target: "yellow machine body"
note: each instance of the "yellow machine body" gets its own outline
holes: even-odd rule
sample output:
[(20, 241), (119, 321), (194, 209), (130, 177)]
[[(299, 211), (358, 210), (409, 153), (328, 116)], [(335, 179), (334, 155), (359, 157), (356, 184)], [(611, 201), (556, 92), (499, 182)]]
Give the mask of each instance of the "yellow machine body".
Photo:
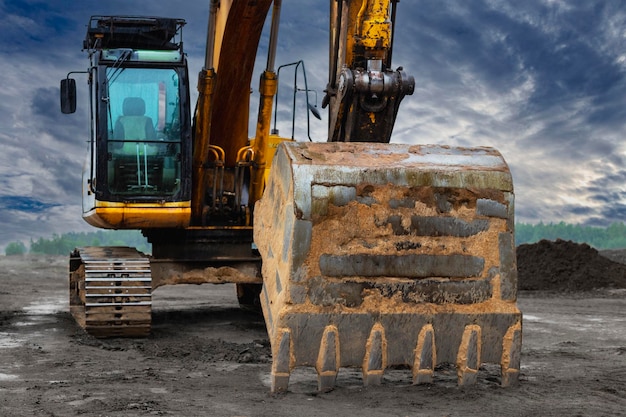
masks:
[(165, 227), (170, 228), (184, 228), (189, 226), (191, 214), (190, 202), (165, 202), (161, 205), (136, 203), (123, 203), (96, 201), (96, 207), (83, 214), (84, 220), (93, 226), (108, 229), (132, 229), (161, 228)]

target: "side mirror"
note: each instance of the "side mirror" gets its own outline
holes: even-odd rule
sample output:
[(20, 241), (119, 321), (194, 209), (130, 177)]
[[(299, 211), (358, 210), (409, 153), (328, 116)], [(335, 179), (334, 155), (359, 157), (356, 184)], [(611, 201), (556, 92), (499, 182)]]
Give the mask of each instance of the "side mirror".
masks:
[(70, 114), (76, 112), (76, 85), (75, 80), (70, 78), (66, 78), (61, 80), (60, 87), (60, 98), (61, 110), (63, 114)]

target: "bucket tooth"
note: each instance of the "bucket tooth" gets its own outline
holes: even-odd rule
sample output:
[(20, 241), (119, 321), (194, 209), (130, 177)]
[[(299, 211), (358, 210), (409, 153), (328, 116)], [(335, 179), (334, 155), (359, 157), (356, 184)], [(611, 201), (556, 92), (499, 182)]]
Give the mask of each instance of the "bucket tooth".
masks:
[(337, 326), (330, 325), (325, 328), (321, 341), (318, 359), (316, 363), (316, 370), (318, 374), (318, 390), (324, 392), (332, 390), (334, 388), (339, 368), (340, 360), (339, 337)]
[(481, 363), (481, 327), (476, 325), (467, 325), (463, 333), (461, 344), (459, 348), (456, 365), (458, 378), (458, 384), (461, 386), (475, 384), (477, 376), (477, 373)]
[(273, 361), (271, 373), (271, 392), (275, 393), (280, 392), (286, 392), (288, 388), (291, 368), (291, 331), (288, 329), (279, 329), (276, 336), (272, 342), (273, 354)]
[(436, 361), (436, 350), (434, 334), (434, 330), (432, 324), (428, 324), (423, 326), (418, 336), (418, 340), (415, 352), (415, 356), (413, 368), (413, 384), (423, 384), (432, 383)]
[(364, 384), (365, 386), (374, 385), (381, 385), (384, 372), (387, 365), (387, 341), (385, 335), (385, 331), (383, 327), (380, 323), (376, 323), (373, 327), (368, 338), (366, 348), (366, 352), (363, 363), (362, 369)]
[(509, 328), (503, 339), (503, 350), (501, 366), (501, 385), (504, 387), (517, 384), (519, 380), (522, 336), (522, 332), (521, 323), (517, 323)]

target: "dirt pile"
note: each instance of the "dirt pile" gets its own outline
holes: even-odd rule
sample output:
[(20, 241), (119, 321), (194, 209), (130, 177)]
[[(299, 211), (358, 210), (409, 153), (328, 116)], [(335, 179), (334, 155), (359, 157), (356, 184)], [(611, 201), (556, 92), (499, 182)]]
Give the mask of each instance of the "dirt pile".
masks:
[(518, 289), (523, 290), (540, 290), (573, 292), (578, 291), (587, 291), (602, 288), (626, 288), (626, 265), (613, 261), (602, 255), (595, 249), (586, 244), (581, 244), (570, 241), (559, 240), (553, 241), (543, 240), (533, 244), (524, 244), (517, 247)]

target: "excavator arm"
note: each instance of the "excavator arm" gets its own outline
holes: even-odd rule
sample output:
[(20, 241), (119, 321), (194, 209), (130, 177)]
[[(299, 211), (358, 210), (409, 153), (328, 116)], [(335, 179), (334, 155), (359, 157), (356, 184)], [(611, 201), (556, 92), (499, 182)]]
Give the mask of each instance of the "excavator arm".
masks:
[[(195, 116), (195, 128), (193, 169), (192, 219), (195, 225), (207, 224), (207, 202), (205, 196), (209, 187), (207, 167), (218, 165), (231, 168), (244, 164), (248, 158), (254, 167), (250, 189), (250, 207), (260, 198), (264, 190), (267, 171), (271, 164), (275, 143), (270, 143), (270, 125), (272, 106), (278, 83), (275, 67), (276, 48), (282, 1), (274, 0), (273, 7), (269, 47), (266, 67), (260, 79), (260, 104), (255, 135), (252, 145), (248, 148), (247, 125), (249, 106), (249, 86), (259, 40), (265, 19), (272, 2), (267, 0), (253, 2), (228, 0), (223, 1), (211, 0), (205, 64), (199, 75), (199, 98)], [(329, 106), (329, 141), (350, 142), (389, 142), (400, 103), (405, 95), (413, 94), (415, 80), (401, 69), (391, 70), (394, 19), (397, 0), (370, 1), (366, 0), (331, 0), (330, 5), (330, 72), (323, 107)]]
[(397, 0), (370, 1), (364, 0), (339, 0), (330, 2), (330, 61), (329, 80), (322, 106), (329, 106), (329, 140), (343, 142), (389, 142), (400, 103), (405, 95), (413, 94), (415, 81), (412, 76), (407, 76), (402, 67), (392, 70), (391, 65)]
[[(209, 167), (219, 166), (233, 169), (244, 161), (247, 153), (240, 151), (248, 146), (248, 127), (251, 80), (259, 41), (267, 13), (272, 3), (272, 0), (248, 1), (226, 0), (211, 0), (206, 47), (205, 64), (199, 75), (198, 87), (199, 95), (195, 115), (193, 166), (192, 221), (197, 225), (206, 224), (208, 220), (206, 215), (207, 209), (206, 193), (209, 188)], [(264, 167), (266, 157), (263, 153), (263, 144), (256, 143), (256, 159), (257, 167)], [(253, 194), (259, 195), (263, 190), (258, 188)], [(269, 127), (269, 114), (264, 119)], [(213, 195), (211, 204), (217, 199), (218, 195)]]

